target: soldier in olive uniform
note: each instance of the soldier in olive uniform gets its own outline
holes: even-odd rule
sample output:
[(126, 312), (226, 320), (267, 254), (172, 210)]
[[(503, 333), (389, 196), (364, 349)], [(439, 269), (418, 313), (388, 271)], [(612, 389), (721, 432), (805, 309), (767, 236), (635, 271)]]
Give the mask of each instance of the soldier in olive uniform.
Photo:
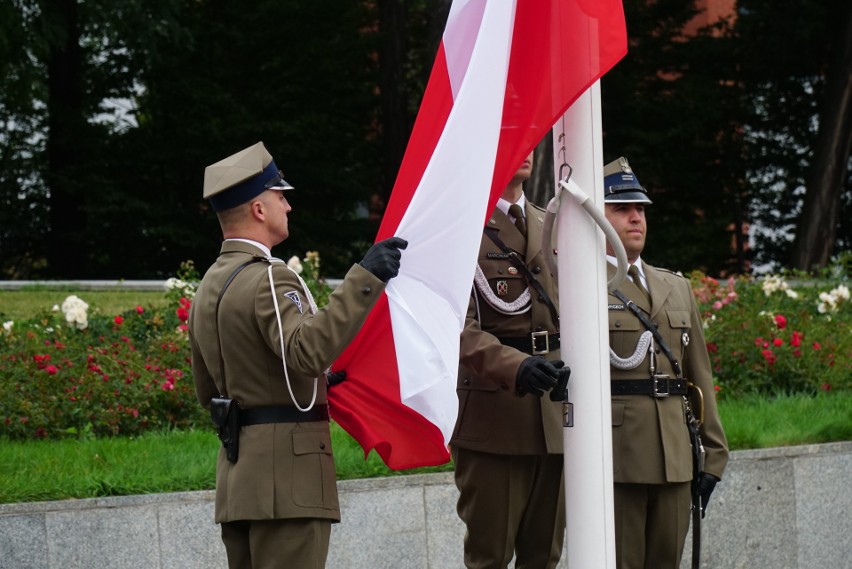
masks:
[[(561, 415), (562, 405), (543, 395), (555, 386), (559, 377), (568, 371), (560, 360), (558, 314), (554, 305), (557, 301), (556, 279), (547, 269), (541, 250), (541, 240), (544, 211), (524, 199), (522, 184), (531, 174), (533, 156), (531, 152), (511, 181), (486, 224), (466, 324), (461, 336), (460, 367), (458, 380), (459, 412), (451, 443), (457, 486), (460, 492), (457, 510), (466, 527), (463, 558), (467, 568), (506, 568), (515, 554), (517, 568), (555, 568), (561, 554), (565, 528)], [(526, 267), (549, 297), (547, 302), (523, 274)]]
[(218, 454), (216, 481), (215, 521), (220, 523), (230, 568), (277, 567), (324, 568), (329, 544), (330, 524), (340, 519), (328, 420), (326, 370), (356, 334), (390, 278), (397, 274), (404, 240), (394, 238), (373, 245), (361, 263), (351, 268), (325, 308), (318, 310), (303, 280), (282, 261), (271, 256), (271, 248), (289, 236), (288, 215), (291, 209), (282, 191), (290, 189), (262, 142), (256, 144), (206, 168), (203, 194), (217, 214), (225, 238), (218, 259), (204, 275), (193, 302), (189, 320), (193, 374), (199, 403), (209, 409), (213, 398), (226, 397), (239, 403), (239, 424), (229, 449), (239, 453), (231, 458), (223, 447)]
[[(621, 569), (675, 569), (679, 567), (690, 518), (693, 458), (686, 416), (686, 396), (691, 395), (691, 407), (700, 414), (700, 397), (696, 396), (698, 389), (703, 396), (703, 421), (700, 432), (706, 452), (704, 468), (697, 480), (703, 508), (723, 473), (728, 457), (728, 448), (717, 410), (710, 366), (700, 316), (688, 280), (670, 271), (653, 267), (640, 260), (646, 237), (645, 205), (652, 202), (623, 157), (605, 166), (605, 212), (626, 250), (632, 271), (618, 289), (640, 309), (657, 328), (682, 370), (682, 377), (678, 377), (673, 365), (646, 327), (624, 302), (610, 292), (608, 305), (611, 358), (615, 525), (617, 566)], [(615, 258), (610, 246), (608, 253), (610, 278), (615, 272)], [(697, 390), (688, 390), (686, 380), (693, 383)]]

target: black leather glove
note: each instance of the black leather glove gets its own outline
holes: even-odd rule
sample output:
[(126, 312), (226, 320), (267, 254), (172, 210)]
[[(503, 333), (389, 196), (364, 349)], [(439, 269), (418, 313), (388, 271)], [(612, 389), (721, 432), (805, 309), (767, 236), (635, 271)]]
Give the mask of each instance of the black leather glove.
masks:
[(569, 367), (565, 366), (558, 369), (557, 385), (550, 391), (550, 400), (556, 402), (564, 402), (567, 398), (567, 386), (571, 371)]
[(326, 373), (327, 385), (330, 387), (334, 386), (342, 382), (346, 379), (346, 373), (345, 369), (340, 371), (334, 372), (330, 371)]
[(524, 360), (518, 368), (516, 379), (516, 392), (521, 396), (530, 393), (541, 398), (545, 391), (549, 390), (556, 386), (559, 378), (560, 369), (564, 367), (564, 363), (561, 360), (549, 361), (539, 356), (531, 356)]
[(702, 471), (699, 475), (698, 486), (697, 491), (701, 499), (702, 519), (706, 513), (706, 509), (711, 495), (720, 479), (713, 475)]
[(398, 237), (393, 237), (376, 243), (369, 249), (360, 263), (360, 265), (369, 271), (379, 279), (386, 283), (392, 278), (397, 276), (400, 267), (401, 249), (405, 249), (409, 245), (407, 241)]

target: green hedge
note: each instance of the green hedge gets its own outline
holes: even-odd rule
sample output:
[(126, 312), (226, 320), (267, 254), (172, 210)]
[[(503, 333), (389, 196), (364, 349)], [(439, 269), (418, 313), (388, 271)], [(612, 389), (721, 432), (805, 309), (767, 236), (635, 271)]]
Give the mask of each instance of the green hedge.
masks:
[[(71, 294), (62, 307), (47, 307), (27, 320), (4, 322), (0, 334), (0, 418), (5, 436), (11, 439), (56, 439), (69, 437), (131, 435), (171, 428), (209, 428), (209, 417), (196, 401), (191, 374), (186, 318), (198, 276), (190, 263), (185, 264), (170, 283), (165, 302), (154, 306), (132, 306), (118, 314), (105, 314)], [(813, 393), (830, 390), (849, 390), (852, 385), (852, 316), (847, 272), (840, 265), (818, 277), (734, 279), (722, 282), (697, 273), (690, 276), (705, 322), (706, 339), (714, 368), (718, 396), (724, 398), (750, 394)], [(313, 290), (320, 306), (326, 301), (329, 289), (319, 275), (319, 256), (312, 252), (301, 262), (291, 260)]]

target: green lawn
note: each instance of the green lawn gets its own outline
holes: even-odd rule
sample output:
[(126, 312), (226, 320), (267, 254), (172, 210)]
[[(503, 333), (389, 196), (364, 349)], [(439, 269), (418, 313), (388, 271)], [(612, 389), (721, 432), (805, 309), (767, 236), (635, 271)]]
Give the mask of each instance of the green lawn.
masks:
[(20, 290), (0, 290), (0, 316), (5, 321), (13, 321), (27, 319), (40, 312), (49, 311), (54, 306), (60, 306), (69, 295), (75, 295), (89, 304), (91, 310), (96, 310), (105, 315), (116, 315), (138, 305), (162, 307), (168, 305), (164, 291), (101, 290), (93, 291), (47, 288), (39, 287)]

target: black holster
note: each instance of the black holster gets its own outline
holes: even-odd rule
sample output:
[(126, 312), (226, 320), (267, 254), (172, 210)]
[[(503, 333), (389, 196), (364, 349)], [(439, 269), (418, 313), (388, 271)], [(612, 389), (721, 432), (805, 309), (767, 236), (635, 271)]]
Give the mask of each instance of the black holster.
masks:
[(210, 409), (212, 421), (217, 428), (217, 434), (222, 444), (226, 451), (228, 462), (237, 463), (239, 452), (240, 411), (239, 402), (231, 398), (221, 397), (213, 397), (211, 400), (211, 405)]

